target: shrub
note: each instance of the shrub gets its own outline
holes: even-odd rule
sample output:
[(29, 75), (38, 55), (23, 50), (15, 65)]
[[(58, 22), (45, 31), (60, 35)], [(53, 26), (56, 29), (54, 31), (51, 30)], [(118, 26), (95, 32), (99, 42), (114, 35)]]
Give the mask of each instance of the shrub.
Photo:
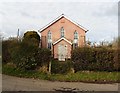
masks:
[(10, 40), (6, 40), (2, 41), (2, 60), (3, 64), (6, 63), (13, 61), (11, 59), (11, 49), (15, 47), (13, 46), (16, 46), (17, 42), (17, 39), (8, 39)]
[(118, 69), (115, 67), (116, 58), (115, 60), (115, 50), (111, 49), (103, 48), (91, 48), (85, 47), (83, 48), (78, 48), (72, 51), (72, 56), (71, 58), (74, 63), (74, 67), (75, 71), (86, 70), (102, 71), (113, 71)]
[(13, 62), (14, 62), (14, 65), (15, 63), (18, 69), (29, 70), (34, 70), (38, 67), (44, 65), (42, 64), (47, 64), (50, 59), (51, 53), (50, 55), (50, 50), (46, 49), (41, 49), (36, 46), (32, 45), (32, 43), (27, 41), (23, 41), (25, 42), (20, 42), (17, 44), (19, 45), (13, 48), (11, 53)]
[(114, 63), (115, 70), (120, 71), (120, 49), (116, 49), (118, 50), (115, 50), (114, 57), (115, 55), (114, 59), (115, 65)]
[(10, 53), (8, 49), (9, 49), (8, 46), (9, 48), (9, 43), (7, 41), (3, 41), (2, 44), (2, 59), (3, 63), (6, 63), (10, 61)]
[(26, 39), (22, 41), (18, 41), (17, 39), (9, 39), (11, 40), (6, 40), (1, 43), (3, 43), (2, 46), (2, 50), (3, 56), (2, 54), (3, 59), (2, 60), (4, 64), (9, 63), (11, 62), (15, 64), (18, 69), (31, 70), (37, 69), (36, 68), (44, 65), (48, 65), (48, 63), (50, 60), (51, 55), (51, 51), (49, 49), (45, 49), (39, 48), (35, 44), (31, 43), (31, 41), (32, 40), (32, 42), (37, 41), (33, 39), (31, 39), (29, 40)]
[(115, 57), (114, 54), (115, 51), (111, 49), (107, 49), (101, 48), (100, 49), (96, 49), (94, 50), (95, 52), (95, 56), (96, 66), (97, 68), (95, 69), (102, 71), (113, 71), (114, 69), (114, 62), (115, 64), (114, 57)]
[(68, 60), (64, 62), (60, 62), (56, 60), (53, 60), (51, 64), (51, 72), (57, 74), (65, 74), (69, 72), (70, 72), (70, 71), (73, 66), (72, 67), (72, 63), (69, 59), (69, 62)]
[(40, 37), (36, 31), (27, 31), (25, 34), (24, 32), (23, 41), (27, 41), (32, 42), (33, 45), (38, 46), (39, 46), (40, 38)]
[(31, 45), (28, 45), (28, 44), (24, 42), (20, 42), (19, 44), (18, 42), (18, 46), (14, 46), (14, 48), (12, 50), (11, 55), (13, 63), (16, 64), (17, 68), (20, 69), (24, 69), (28, 70), (31, 69), (32, 70), (33, 68), (34, 70), (37, 64), (34, 57), (35, 57), (36, 47)]
[(74, 67), (75, 71), (84, 70), (90, 70), (88, 68), (89, 64), (93, 62), (94, 58), (94, 54), (92, 48), (84, 47), (82, 48), (78, 48), (72, 51), (72, 57), (71, 58), (74, 63)]
[(51, 51), (49, 49), (45, 48), (38, 48), (36, 52), (35, 58), (38, 65), (39, 66), (48, 65), (50, 61), (51, 57)]

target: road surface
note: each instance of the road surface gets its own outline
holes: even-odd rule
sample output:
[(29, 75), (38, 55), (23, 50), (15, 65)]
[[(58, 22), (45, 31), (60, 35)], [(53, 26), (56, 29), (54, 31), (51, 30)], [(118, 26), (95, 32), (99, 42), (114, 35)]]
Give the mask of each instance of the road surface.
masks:
[(73, 88), (71, 89), (75, 88), (80, 91), (118, 91), (118, 85), (117, 83), (111, 84), (94, 84), (90, 83), (74, 82), (63, 82), (53, 81), (55, 82), (51, 81), (43, 80), (34, 79), (22, 78), (11, 76), (6, 75), (2, 75), (2, 91), (55, 91), (55, 89), (61, 89), (61, 87), (64, 88)]

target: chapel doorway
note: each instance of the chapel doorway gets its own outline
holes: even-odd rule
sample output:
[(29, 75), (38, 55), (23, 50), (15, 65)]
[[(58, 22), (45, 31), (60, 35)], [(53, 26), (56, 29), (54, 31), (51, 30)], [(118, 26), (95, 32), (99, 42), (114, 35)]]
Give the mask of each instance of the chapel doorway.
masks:
[(61, 61), (65, 61), (67, 54), (67, 45), (61, 44), (59, 45), (58, 46), (58, 60)]

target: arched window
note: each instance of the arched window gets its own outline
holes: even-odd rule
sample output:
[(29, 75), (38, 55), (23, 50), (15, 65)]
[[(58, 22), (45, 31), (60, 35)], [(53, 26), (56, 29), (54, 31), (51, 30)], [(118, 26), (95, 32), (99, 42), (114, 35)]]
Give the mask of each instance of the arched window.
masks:
[(49, 30), (48, 35), (48, 39), (51, 39), (51, 32)]
[(76, 30), (74, 33), (74, 39), (78, 39), (78, 32)]
[(61, 37), (64, 37), (64, 29), (65, 28), (61, 27)]
[(48, 33), (48, 44), (47, 45), (50, 50), (52, 47), (52, 35), (50, 31)]
[(73, 48), (77, 48), (78, 46), (78, 32), (76, 30), (74, 33), (74, 39)]

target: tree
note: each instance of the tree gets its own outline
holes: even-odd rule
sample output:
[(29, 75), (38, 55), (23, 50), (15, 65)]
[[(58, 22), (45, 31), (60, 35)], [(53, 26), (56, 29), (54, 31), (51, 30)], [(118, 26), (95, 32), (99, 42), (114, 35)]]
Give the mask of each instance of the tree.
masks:
[(28, 41), (30, 44), (32, 42), (33, 45), (38, 46), (39, 46), (40, 41), (40, 37), (37, 32), (33, 31), (28, 31), (24, 34), (23, 39), (23, 41)]

